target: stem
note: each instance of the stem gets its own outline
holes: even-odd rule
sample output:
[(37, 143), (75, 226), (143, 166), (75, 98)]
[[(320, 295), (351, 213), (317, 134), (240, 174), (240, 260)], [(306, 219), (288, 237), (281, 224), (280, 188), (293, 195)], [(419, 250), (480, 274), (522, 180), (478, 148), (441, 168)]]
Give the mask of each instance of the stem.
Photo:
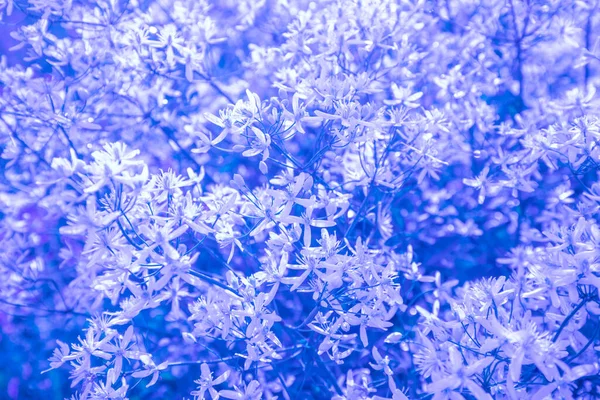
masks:
[(574, 316), (588, 301), (586, 298), (579, 303), (563, 321), (559, 328), (555, 334), (552, 340), (553, 342), (557, 342), (556, 341), (565, 327), (567, 326), (569, 322)]

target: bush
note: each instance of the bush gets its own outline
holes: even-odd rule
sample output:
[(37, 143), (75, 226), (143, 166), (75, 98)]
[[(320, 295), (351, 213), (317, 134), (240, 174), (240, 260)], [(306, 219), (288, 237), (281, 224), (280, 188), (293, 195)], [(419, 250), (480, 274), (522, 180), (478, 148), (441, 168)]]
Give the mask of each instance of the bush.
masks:
[(600, 182), (600, 105), (597, 100), (599, 14), (597, 1), (499, 0), (260, 0), (118, 0), (100, 1), (0, 0), (0, 147), (0, 351), (0, 397), (11, 399), (348, 399), (594, 399), (599, 397), (600, 305)]

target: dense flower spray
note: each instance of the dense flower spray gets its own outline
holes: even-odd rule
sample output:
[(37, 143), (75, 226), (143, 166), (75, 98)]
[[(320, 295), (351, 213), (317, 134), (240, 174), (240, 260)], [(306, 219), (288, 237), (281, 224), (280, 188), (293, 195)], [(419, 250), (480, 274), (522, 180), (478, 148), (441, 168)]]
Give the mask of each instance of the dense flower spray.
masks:
[(600, 182), (600, 105), (596, 96), (600, 57), (600, 4), (595, 0), (223, 0), (0, 0), (0, 399), (334, 399), (341, 400), (468, 399), (595, 399), (600, 397)]

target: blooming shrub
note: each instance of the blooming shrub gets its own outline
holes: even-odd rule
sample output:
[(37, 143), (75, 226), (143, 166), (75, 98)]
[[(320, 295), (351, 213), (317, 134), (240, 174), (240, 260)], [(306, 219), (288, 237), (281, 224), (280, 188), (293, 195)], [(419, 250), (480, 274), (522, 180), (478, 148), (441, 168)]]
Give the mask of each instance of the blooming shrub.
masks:
[(597, 100), (600, 19), (596, 0), (261, 0), (118, 0), (80, 1), (0, 0), (0, 172), (0, 397), (11, 399), (394, 399), (600, 399), (600, 262), (600, 104)]

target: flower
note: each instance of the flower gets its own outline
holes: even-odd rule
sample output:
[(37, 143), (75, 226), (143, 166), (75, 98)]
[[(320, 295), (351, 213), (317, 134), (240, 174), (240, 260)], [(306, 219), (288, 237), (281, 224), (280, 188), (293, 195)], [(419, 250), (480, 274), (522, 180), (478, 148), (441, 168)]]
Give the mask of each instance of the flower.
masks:
[(71, 388), (72, 399), (267, 398), (405, 399), (410, 398), (595, 398), (600, 318), (600, 183), (600, 104), (596, 99), (598, 47), (592, 42), (600, 9), (584, 1), (523, 2), (490, 0), (484, 5), (448, 0), (436, 9), (429, 1), (370, 0), (366, 1), (85, 1), (23, 0), (15, 16), (12, 0), (0, 0), (0, 35), (13, 50), (0, 57), (0, 237), (1, 369), (9, 398), (22, 397), (25, 377), (29, 398), (47, 397), (48, 381), (34, 371), (47, 356), (51, 367), (71, 372), (52, 376), (52, 385)]
[(394, 81), (391, 85), (391, 89), (393, 96), (394, 100), (384, 100), (385, 104), (393, 106), (398, 105), (402, 105), (408, 108), (414, 108), (419, 107), (420, 104), (417, 101), (423, 96), (423, 92), (412, 92), (409, 88), (399, 87)]
[(109, 342), (102, 345), (101, 349), (106, 352), (114, 355), (114, 377), (120, 377), (122, 369), (123, 359), (138, 359), (138, 352), (131, 350), (131, 345), (134, 331), (133, 326), (129, 326), (121, 339), (117, 339), (115, 345)]
[(494, 361), (494, 357), (487, 357), (479, 360), (469, 366), (465, 366), (458, 351), (455, 347), (448, 347), (449, 363), (447, 367), (449, 374), (427, 386), (427, 392), (434, 394), (434, 398), (442, 399), (446, 395), (452, 398), (448, 390), (460, 389), (464, 387), (469, 390), (474, 397), (478, 400), (493, 399), (476, 381), (470, 378), (475, 374), (479, 374)]
[(241, 400), (258, 400), (262, 398), (263, 392), (258, 381), (253, 380), (245, 387), (244, 391), (236, 387), (235, 390), (221, 390), (218, 394), (223, 397), (228, 399)]
[(205, 393), (208, 391), (212, 399), (218, 399), (221, 394), (217, 391), (214, 387), (226, 381), (230, 374), (230, 370), (226, 371), (215, 379), (212, 378), (212, 373), (209, 367), (206, 363), (202, 363), (200, 367), (201, 369), (201, 375), (200, 379), (193, 381), (198, 385), (198, 389), (191, 392), (196, 400), (205, 400)]
[(133, 372), (132, 376), (136, 378), (144, 378), (152, 375), (152, 380), (145, 386), (148, 387), (155, 385), (158, 380), (161, 371), (165, 370), (168, 366), (168, 362), (164, 362), (158, 365), (156, 365), (152, 359), (152, 356), (147, 354), (140, 355), (140, 360), (143, 363), (144, 369)]
[(323, 228), (336, 226), (336, 222), (329, 220), (323, 220), (313, 219), (312, 215), (314, 211), (314, 207), (309, 206), (303, 214), (302, 217), (292, 216), (288, 216), (281, 218), (282, 222), (289, 223), (298, 223), (304, 225), (304, 244), (306, 247), (310, 247), (312, 240), (311, 227)]

